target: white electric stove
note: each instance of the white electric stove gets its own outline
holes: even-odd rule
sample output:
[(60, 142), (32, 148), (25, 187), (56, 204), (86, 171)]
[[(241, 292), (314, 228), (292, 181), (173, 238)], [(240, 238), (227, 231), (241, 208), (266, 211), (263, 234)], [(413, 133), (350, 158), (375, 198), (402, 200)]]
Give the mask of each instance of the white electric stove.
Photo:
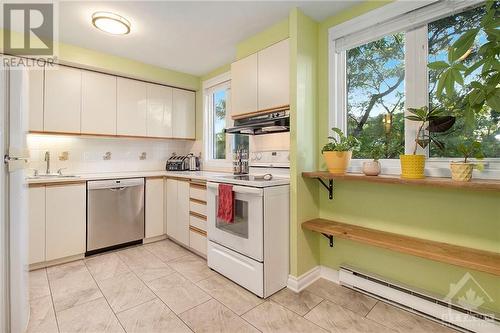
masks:
[[(207, 196), (208, 266), (259, 296), (265, 298), (285, 287), (287, 282), (289, 271), (289, 159), (288, 151), (269, 151), (250, 154), (250, 175), (219, 176), (208, 178), (207, 189)], [(217, 219), (218, 192), (219, 184), (233, 184), (234, 200), (234, 220), (231, 224)]]

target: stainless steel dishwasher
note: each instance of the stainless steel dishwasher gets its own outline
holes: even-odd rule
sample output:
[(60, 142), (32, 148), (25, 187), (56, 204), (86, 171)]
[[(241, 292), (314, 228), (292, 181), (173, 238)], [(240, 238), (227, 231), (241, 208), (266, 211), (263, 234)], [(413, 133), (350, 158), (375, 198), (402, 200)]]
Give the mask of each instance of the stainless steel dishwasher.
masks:
[(101, 181), (89, 181), (87, 184), (87, 254), (97, 253), (100, 250), (112, 248), (121, 245), (141, 242), (144, 237), (145, 222), (144, 201), (144, 178), (135, 178), (133, 179), (105, 180)]

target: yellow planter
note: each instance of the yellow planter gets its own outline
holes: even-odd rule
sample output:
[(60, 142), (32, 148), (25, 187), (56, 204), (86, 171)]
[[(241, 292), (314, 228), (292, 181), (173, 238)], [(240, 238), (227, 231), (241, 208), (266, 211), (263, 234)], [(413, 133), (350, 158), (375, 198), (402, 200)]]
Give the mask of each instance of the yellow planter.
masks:
[(329, 173), (341, 174), (345, 174), (352, 156), (352, 151), (324, 151), (323, 154)]
[(452, 180), (466, 182), (471, 180), (474, 167), (474, 164), (469, 163), (457, 162), (451, 162), (450, 166), (451, 172)]
[(424, 169), (425, 171), (425, 155), (400, 155), (401, 169), (401, 173), (402, 171), (401, 177), (407, 179), (421, 179), (425, 178)]

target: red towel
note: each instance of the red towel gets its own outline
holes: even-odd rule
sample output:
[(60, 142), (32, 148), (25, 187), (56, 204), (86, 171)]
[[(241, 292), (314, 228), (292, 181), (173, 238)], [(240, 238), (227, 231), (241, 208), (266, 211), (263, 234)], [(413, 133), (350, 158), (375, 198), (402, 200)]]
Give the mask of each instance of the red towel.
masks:
[(217, 217), (224, 222), (233, 224), (234, 220), (234, 194), (232, 185), (224, 184), (219, 184), (218, 189), (218, 208)]

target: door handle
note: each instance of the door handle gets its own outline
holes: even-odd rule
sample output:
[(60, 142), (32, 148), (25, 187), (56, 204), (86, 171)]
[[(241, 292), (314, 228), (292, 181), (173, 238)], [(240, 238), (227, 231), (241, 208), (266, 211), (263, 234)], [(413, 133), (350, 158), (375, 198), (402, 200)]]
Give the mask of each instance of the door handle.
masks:
[(110, 190), (114, 192), (118, 191), (122, 191), (127, 187), (118, 187), (116, 188), (110, 188)]
[(8, 167), (8, 171), (11, 172), (18, 170), (26, 169), (25, 168), (29, 161), (29, 158), (25, 157), (18, 157), (14, 156), (4, 155), (4, 162)]

